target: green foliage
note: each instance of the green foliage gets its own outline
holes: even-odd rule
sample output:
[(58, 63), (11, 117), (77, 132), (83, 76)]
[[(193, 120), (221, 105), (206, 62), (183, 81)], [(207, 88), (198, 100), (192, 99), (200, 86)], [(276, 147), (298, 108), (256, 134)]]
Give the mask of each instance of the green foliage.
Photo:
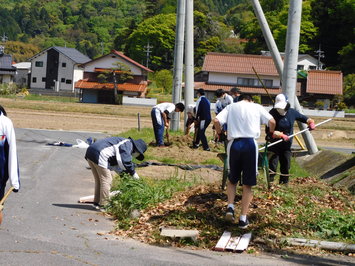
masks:
[(321, 238), (328, 239), (343, 239), (348, 240), (354, 242), (355, 240), (354, 228), (355, 220), (355, 216), (352, 214), (341, 214), (339, 211), (331, 209), (327, 209), (321, 211), (316, 220), (311, 221), (309, 226), (312, 230), (316, 231), (316, 235)]
[(118, 219), (118, 226), (125, 228), (130, 218), (132, 211), (137, 210), (142, 210), (148, 207), (163, 201), (171, 197), (173, 193), (183, 190), (192, 185), (193, 183), (185, 180), (181, 180), (175, 177), (165, 180), (155, 180), (141, 179), (137, 180), (133, 179), (128, 175), (122, 175), (115, 185), (113, 185), (112, 190), (119, 190), (121, 193), (111, 198), (109, 205), (107, 209), (112, 214)]
[(156, 83), (157, 86), (163, 88), (163, 91), (166, 93), (170, 93), (172, 92), (173, 82), (173, 77), (171, 71), (162, 69), (164, 70), (162, 70), (158, 71), (155, 75), (155, 79)]
[(252, 98), (255, 103), (261, 104), (261, 96), (259, 95), (253, 95)]
[(344, 86), (343, 94), (345, 103), (350, 106), (355, 106), (355, 74), (349, 74), (344, 77), (344, 82), (343, 86)]
[(30, 58), (41, 51), (40, 50), (38, 46), (17, 41), (7, 41), (6, 44), (5, 48), (5, 52), (12, 55), (13, 59), (15, 62), (19, 62), (28, 61), (29, 57)]
[(0, 95), (12, 95), (16, 94), (17, 90), (17, 86), (14, 84), (1, 83), (0, 86)]
[(341, 111), (347, 108), (346, 104), (343, 102), (341, 102), (337, 104), (336, 109), (340, 111)]
[(315, 104), (315, 108), (319, 109), (323, 109), (324, 107), (324, 102), (322, 101), (316, 101)]

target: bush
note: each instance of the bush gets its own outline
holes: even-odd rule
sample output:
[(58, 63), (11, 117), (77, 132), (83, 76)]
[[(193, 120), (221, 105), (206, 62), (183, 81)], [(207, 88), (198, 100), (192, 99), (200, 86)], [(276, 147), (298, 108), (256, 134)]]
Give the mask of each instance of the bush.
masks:
[(322, 101), (316, 101), (315, 106), (316, 109), (324, 109), (324, 102)]
[(253, 95), (252, 98), (255, 103), (261, 104), (261, 96), (257, 95)]
[(336, 109), (336, 110), (341, 111), (347, 108), (346, 104), (343, 102), (341, 102), (337, 104)]
[(11, 95), (16, 94), (17, 88), (16, 84), (10, 84), (2, 83), (4, 84), (0, 84), (0, 95)]

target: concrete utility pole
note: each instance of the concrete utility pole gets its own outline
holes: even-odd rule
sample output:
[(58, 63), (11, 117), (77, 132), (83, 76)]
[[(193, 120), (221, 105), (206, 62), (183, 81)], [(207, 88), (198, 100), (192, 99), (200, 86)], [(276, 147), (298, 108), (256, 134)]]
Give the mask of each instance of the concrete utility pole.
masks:
[[(302, 5), (302, 0), (291, 0), (289, 12), (288, 29), (287, 33), (286, 48), (286, 57), (287, 59), (292, 52), (288, 49), (293, 49), (293, 54), (297, 56), (292, 69), (291, 60), (286, 61), (290, 70), (294, 72), (293, 75), (295, 75), (293, 79), (294, 83), (292, 88), (292, 84), (291, 80), (286, 81), (289, 85), (288, 89), (289, 89), (287, 94), (286, 89), (284, 82), (282, 82), (285, 78), (285, 83), (288, 75), (283, 75), (286, 71), (280, 54), (274, 40), (267, 22), (263, 13), (263, 11), (258, 0), (251, 0), (253, 7), (257, 17), (265, 39), (280, 77), (281, 81), (283, 85), (283, 92), (287, 95), (290, 102), (292, 106), (294, 106), (297, 111), (303, 113), (302, 109), (296, 96), (297, 68), (298, 55), (298, 51), (300, 28)], [(302, 135), (308, 150), (310, 154), (315, 154), (318, 150), (313, 138), (309, 131), (305, 131)], [(297, 44), (293, 43), (293, 46), (287, 44), (291, 43), (290, 42), (289, 33), (292, 27), (292, 32), (296, 31), (296, 33), (292, 33), (292, 41), (297, 41)], [(305, 129), (306, 127), (302, 122), (296, 122), (301, 130)], [(298, 25), (293, 25), (293, 21), (297, 18), (292, 16), (297, 12)], [(291, 102), (289, 94), (292, 94), (292, 102)], [(295, 40), (294, 35), (299, 35)]]
[[(193, 32), (194, 34), (193, 15), (193, 0), (186, 0), (186, 21), (185, 26), (186, 24), (185, 33), (186, 37), (185, 50), (185, 88), (184, 92), (185, 100), (185, 106), (188, 106), (189, 104), (193, 104), (194, 100), (194, 56), (193, 58), (194, 52), (194, 44), (193, 46), (194, 39)], [(185, 108), (185, 122), (187, 119), (187, 108)]]
[(317, 55), (317, 70), (321, 70), (322, 69), (321, 65), (321, 61), (320, 60), (325, 57), (324, 53), (325, 52), (321, 50), (321, 44), (319, 44), (319, 49), (316, 51), (315, 52)]
[(148, 44), (145, 46), (143, 47), (145, 48), (144, 52), (146, 52), (146, 66), (148, 69), (149, 65), (149, 59), (150, 53), (153, 51), (149, 50), (154, 47), (152, 45), (151, 47), (148, 40)]
[[(176, 26), (175, 46), (174, 51), (174, 59), (173, 82), (173, 89), (172, 102), (177, 103), (181, 101), (182, 81), (183, 68), (184, 46), (184, 40), (185, 18), (185, 10), (186, 12), (185, 3), (186, 0), (178, 0)], [(179, 130), (180, 126), (179, 121), (180, 123), (180, 113), (176, 113), (174, 112), (172, 117), (171, 130), (175, 131)]]

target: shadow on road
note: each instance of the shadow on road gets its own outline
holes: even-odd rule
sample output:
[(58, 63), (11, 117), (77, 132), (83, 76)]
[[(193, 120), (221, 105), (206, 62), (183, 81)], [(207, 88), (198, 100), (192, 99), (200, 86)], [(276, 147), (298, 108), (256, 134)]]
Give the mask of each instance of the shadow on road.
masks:
[(76, 209), (93, 210), (94, 210), (94, 209), (91, 204), (60, 204), (54, 203), (51, 205), (58, 207), (69, 208)]

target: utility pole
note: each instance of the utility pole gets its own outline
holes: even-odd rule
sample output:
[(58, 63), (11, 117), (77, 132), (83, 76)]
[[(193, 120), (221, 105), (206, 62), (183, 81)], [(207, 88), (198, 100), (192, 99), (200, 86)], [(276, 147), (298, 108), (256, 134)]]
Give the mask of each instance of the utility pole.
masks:
[(146, 52), (146, 67), (148, 68), (149, 63), (149, 59), (150, 53), (153, 51), (149, 50), (154, 47), (152, 45), (151, 47), (148, 40), (148, 44), (145, 46), (143, 47), (145, 48), (144, 52)]
[[(194, 44), (193, 46), (194, 39), (193, 32), (194, 34), (193, 15), (193, 0), (186, 0), (186, 21), (185, 26), (186, 24), (185, 33), (186, 37), (185, 50), (185, 91), (184, 89), (185, 106), (188, 106), (189, 104), (193, 104), (194, 100), (194, 59), (193, 54), (194, 56)], [(185, 123), (187, 119), (187, 108), (185, 108)]]
[[(279, 74), (280, 80), (283, 81), (284, 75), (284, 64), (273, 37), (267, 22), (260, 4), (258, 0), (251, 0), (256, 16), (257, 17), (265, 39), (272, 56), (275, 65)], [(310, 154), (315, 154), (318, 150), (313, 138), (309, 131), (305, 131), (302, 135), (308, 150)], [(295, 109), (300, 112), (303, 113), (302, 109), (300, 105), (297, 97), (293, 97), (293, 101)], [(299, 38), (298, 38), (296, 47), (297, 51), (297, 57), (296, 62), (293, 68), (297, 79), (297, 70), (298, 50)], [(297, 123), (300, 129), (301, 130), (305, 129), (305, 124), (298, 122)], [(294, 7), (292, 9), (290, 4), (289, 17), (290, 20), (290, 13), (294, 13)], [(295, 92), (296, 80), (293, 86), (292, 92), (295, 96)], [(288, 26), (288, 32), (292, 24), (289, 19)], [(302, 6), (302, 0), (299, 8), (299, 12), (301, 14)], [(282, 81), (283, 91), (286, 95), (285, 86)], [(298, 25), (298, 37), (300, 30), (300, 26)], [(299, 13), (299, 25), (301, 17)], [(294, 0), (291, 0), (292, 4), (294, 4)], [(286, 52), (286, 58), (287, 56), (287, 50)], [(289, 39), (286, 40), (289, 42)]]
[(0, 55), (4, 54), (5, 53), (4, 49), (5, 51), (5, 44), (8, 39), (8, 38), (5, 34), (4, 32), (3, 35), (1, 38), (2, 45), (1, 43), (0, 46)]
[(321, 50), (321, 44), (319, 44), (319, 46), (318, 50), (315, 51), (315, 52), (317, 55), (317, 70), (321, 70), (322, 69), (321, 66), (321, 61), (320, 63), (321, 58), (324, 58), (325, 57), (324, 53), (325, 52)]
[[(185, 24), (186, 0), (178, 0), (177, 4), (176, 31), (175, 39), (174, 58), (173, 82), (173, 89), (172, 102), (177, 103), (181, 101), (182, 81), (183, 68), (184, 46), (184, 34)], [(179, 130), (180, 126), (180, 112), (173, 112), (172, 118), (171, 129), (175, 131)]]

